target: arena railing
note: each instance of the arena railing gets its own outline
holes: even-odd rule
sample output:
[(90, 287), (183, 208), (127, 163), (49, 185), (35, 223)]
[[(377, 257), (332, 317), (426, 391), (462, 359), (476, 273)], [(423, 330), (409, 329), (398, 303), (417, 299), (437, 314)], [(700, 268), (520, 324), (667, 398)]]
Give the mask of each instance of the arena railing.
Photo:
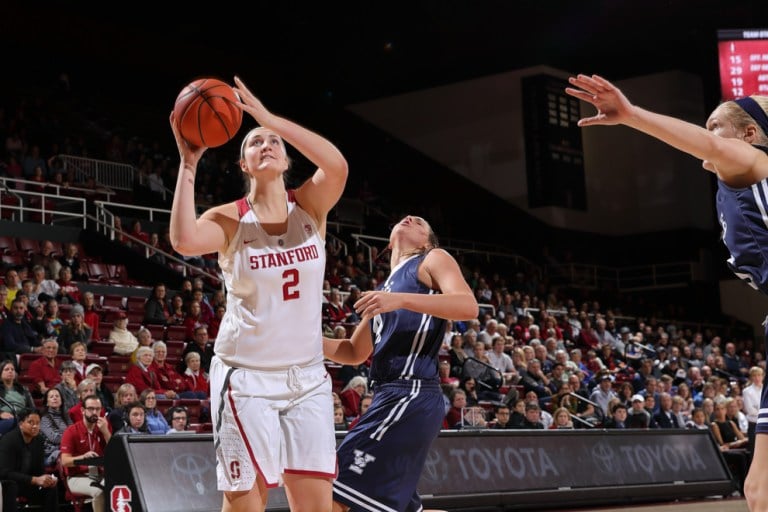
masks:
[(84, 198), (50, 194), (42, 192), (37, 192), (15, 188), (8, 188), (8, 179), (0, 179), (0, 195), (7, 195), (16, 201), (8, 201), (4, 198), (0, 198), (0, 218), (8, 218), (17, 222), (39, 222), (45, 224), (53, 224), (73, 221), (86, 227), (87, 204)]
[(135, 169), (132, 165), (97, 159), (72, 156), (73, 155), (58, 155), (64, 166), (65, 170), (73, 169), (78, 178), (91, 177), (99, 184), (114, 189), (119, 190), (132, 191), (134, 186)]

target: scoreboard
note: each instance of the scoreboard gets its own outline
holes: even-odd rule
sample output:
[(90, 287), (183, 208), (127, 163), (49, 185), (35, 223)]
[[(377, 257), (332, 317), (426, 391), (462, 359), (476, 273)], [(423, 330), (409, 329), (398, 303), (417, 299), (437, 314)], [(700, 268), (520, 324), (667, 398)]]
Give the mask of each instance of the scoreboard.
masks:
[(728, 29), (718, 31), (718, 52), (722, 101), (727, 101), (754, 94), (768, 95), (768, 29)]

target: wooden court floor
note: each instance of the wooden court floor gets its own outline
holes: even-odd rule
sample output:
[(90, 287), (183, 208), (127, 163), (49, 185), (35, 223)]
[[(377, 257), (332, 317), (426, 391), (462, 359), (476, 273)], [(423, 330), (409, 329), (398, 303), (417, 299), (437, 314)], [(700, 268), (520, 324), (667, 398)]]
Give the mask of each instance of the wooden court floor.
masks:
[(561, 512), (748, 512), (748, 508), (744, 497), (729, 497), (720, 499), (715, 498), (700, 500), (680, 501), (638, 505), (630, 505), (621, 507), (611, 506), (596, 508), (565, 509)]

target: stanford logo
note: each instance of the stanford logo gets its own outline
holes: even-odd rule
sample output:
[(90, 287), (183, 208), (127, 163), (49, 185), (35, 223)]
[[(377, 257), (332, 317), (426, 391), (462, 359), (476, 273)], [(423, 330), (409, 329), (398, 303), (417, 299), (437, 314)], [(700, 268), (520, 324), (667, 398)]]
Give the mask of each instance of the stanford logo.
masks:
[(110, 492), (110, 496), (111, 512), (131, 512), (132, 510), (131, 504), (132, 494), (130, 489), (127, 486), (119, 485), (112, 488)]

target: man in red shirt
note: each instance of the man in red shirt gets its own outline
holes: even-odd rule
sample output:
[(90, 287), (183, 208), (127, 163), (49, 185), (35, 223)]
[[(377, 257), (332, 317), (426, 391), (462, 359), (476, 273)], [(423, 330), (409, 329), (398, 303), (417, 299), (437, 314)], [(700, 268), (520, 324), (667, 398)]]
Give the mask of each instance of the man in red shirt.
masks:
[[(99, 468), (88, 465), (87, 459), (104, 456), (104, 451), (107, 443), (111, 437), (110, 425), (106, 418), (100, 416), (102, 407), (101, 400), (95, 395), (89, 395), (83, 401), (83, 420), (68, 427), (63, 434), (61, 441), (61, 462), (66, 471), (67, 485), (73, 493), (88, 495), (93, 497), (92, 507), (94, 512), (105, 512), (105, 500), (103, 494), (103, 480)], [(99, 486), (92, 486), (91, 482), (98, 482)]]
[(61, 377), (57, 363), (58, 343), (55, 338), (49, 338), (43, 341), (42, 348), (42, 356), (33, 361), (27, 370), (27, 375), (32, 378), (35, 385), (35, 391), (42, 396), (50, 388), (61, 382)]

